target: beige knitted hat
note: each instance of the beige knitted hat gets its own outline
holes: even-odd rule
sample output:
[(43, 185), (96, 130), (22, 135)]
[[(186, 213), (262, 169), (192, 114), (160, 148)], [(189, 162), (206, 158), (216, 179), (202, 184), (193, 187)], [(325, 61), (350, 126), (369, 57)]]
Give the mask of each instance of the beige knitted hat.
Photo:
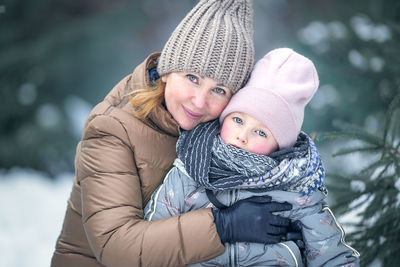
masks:
[(227, 87), (234, 93), (238, 91), (246, 82), (253, 67), (254, 63), (253, 24), (253, 11), (250, 0), (200, 0), (200, 2), (190, 11), (173, 32), (162, 51), (158, 64), (158, 71), (160, 75), (179, 71), (190, 72), (213, 79)]

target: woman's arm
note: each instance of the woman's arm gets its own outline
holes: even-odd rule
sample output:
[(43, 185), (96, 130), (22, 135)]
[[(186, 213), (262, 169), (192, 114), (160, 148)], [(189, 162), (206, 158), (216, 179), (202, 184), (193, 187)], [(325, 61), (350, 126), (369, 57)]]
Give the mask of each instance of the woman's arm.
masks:
[(123, 124), (111, 116), (99, 115), (90, 122), (84, 135), (76, 165), (78, 176), (83, 177), (79, 182), (81, 186), (82, 214), (84, 227), (88, 240), (97, 259), (100, 263), (107, 266), (180, 266), (209, 259), (223, 253), (224, 249), (218, 236), (210, 209), (203, 209), (178, 216), (153, 222), (143, 221), (141, 185), (138, 172), (136, 167), (133, 149)]

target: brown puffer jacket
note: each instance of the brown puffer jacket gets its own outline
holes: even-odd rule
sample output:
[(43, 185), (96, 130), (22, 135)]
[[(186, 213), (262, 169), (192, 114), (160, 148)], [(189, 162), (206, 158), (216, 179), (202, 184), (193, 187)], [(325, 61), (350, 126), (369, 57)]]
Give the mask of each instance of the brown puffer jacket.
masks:
[(205, 261), (223, 253), (224, 249), (216, 230), (210, 209), (204, 209), (191, 212), (176, 217), (150, 222), (143, 220), (143, 209), (156, 187), (160, 184), (176, 157), (175, 146), (178, 134), (178, 126), (169, 113), (161, 106), (154, 111), (146, 122), (141, 121), (133, 116), (131, 103), (127, 94), (136, 88), (145, 88), (149, 80), (149, 69), (155, 67), (159, 53), (153, 53), (131, 73), (112, 89), (103, 102), (99, 103), (91, 112), (85, 125), (82, 138), (77, 148), (75, 163), (76, 172), (61, 234), (58, 239), (52, 261), (52, 267), (133, 266), (182, 266), (186, 264)]

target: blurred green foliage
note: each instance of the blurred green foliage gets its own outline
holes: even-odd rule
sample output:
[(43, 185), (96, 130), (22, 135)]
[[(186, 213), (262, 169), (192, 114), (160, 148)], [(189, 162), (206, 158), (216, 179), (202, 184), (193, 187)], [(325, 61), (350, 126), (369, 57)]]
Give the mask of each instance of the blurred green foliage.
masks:
[(356, 168), (345, 174), (337, 172), (328, 174), (329, 179), (327, 185), (335, 200), (335, 204), (331, 206), (338, 214), (347, 216), (351, 213), (351, 220), (345, 223), (352, 229), (348, 234), (348, 238), (361, 253), (361, 261), (363, 266), (370, 264), (374, 266), (396, 266), (400, 260), (400, 255), (398, 251), (400, 247), (400, 156), (400, 94), (392, 100), (387, 110), (383, 129), (375, 133), (370, 133), (360, 127), (342, 122), (334, 123), (339, 131), (323, 134), (320, 139), (355, 140), (357, 145), (339, 145), (337, 151), (333, 156), (344, 156), (352, 154), (359, 155), (358, 160), (365, 159), (364, 166), (360, 169)]
[[(3, 10), (0, 16), (0, 70), (1, 98), (3, 102), (0, 108), (1, 135), (0, 140), (0, 168), (8, 168), (15, 166), (28, 167), (45, 171), (52, 175), (64, 171), (71, 171), (73, 167), (73, 158), (79, 134), (73, 132), (71, 119), (67, 116), (71, 111), (66, 101), (71, 96), (78, 96), (92, 105), (101, 100), (116, 81), (132, 71), (133, 66), (126, 62), (135, 58), (133, 54), (118, 54), (119, 50), (127, 51), (135, 33), (142, 23), (146, 23), (146, 18), (139, 9), (135, 9), (133, 4), (126, 1), (69, 1), (59, 0), (55, 1), (39, 0), (37, 1), (9, 1), (1, 5)], [(118, 37), (124, 34), (128, 37), (125, 38), (126, 43), (121, 43)], [(119, 64), (119, 59), (124, 57), (128, 59)]]

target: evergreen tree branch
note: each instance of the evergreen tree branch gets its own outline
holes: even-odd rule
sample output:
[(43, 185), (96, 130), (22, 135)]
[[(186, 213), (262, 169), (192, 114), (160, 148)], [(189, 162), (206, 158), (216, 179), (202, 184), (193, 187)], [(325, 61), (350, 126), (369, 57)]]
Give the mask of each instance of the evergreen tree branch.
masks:
[(383, 142), (384, 146), (386, 146), (387, 139), (388, 137), (388, 133), (393, 115), (394, 111), (400, 103), (400, 95), (397, 95), (391, 102), (388, 109), (386, 117), (384, 130), (383, 139), (384, 137)]
[(386, 164), (384, 168), (379, 174), (377, 177), (377, 181), (379, 181), (383, 178), (383, 174), (387, 171), (390, 166), (392, 165), (391, 162), (387, 164)]
[(370, 177), (373, 173), (378, 168), (382, 166), (386, 166), (386, 165), (391, 163), (392, 162), (388, 159), (384, 159), (380, 158), (380, 159), (374, 162), (366, 167), (360, 171), (359, 175), (356, 176), (357, 178), (362, 179), (366, 181), (370, 180)]
[[(394, 162), (395, 172), (396, 174), (400, 174), (400, 157), (396, 156), (394, 158)], [(398, 151), (398, 146), (396, 149), (397, 154), (399, 154)], [(399, 177), (396, 179), (400, 179)]]
[(398, 154), (399, 154), (400, 143), (400, 139), (395, 149), (395, 153)]
[(353, 130), (353, 131), (349, 130), (345, 130), (343, 131), (336, 131), (323, 133), (319, 133), (316, 138), (316, 142), (322, 142), (326, 140), (332, 139), (336, 139), (342, 137), (342, 138), (358, 140), (363, 141), (372, 145), (378, 146), (382, 146), (382, 140), (381, 138), (364, 131)]
[(397, 114), (395, 110), (393, 113), (393, 115), (394, 119), (391, 136), (392, 137), (391, 144), (392, 142), (394, 147), (395, 146), (394, 144), (396, 140), (397, 134), (400, 127), (400, 114), (399, 110), (397, 110)]
[(349, 208), (352, 204), (353, 202), (358, 200), (361, 196), (366, 195), (367, 195), (366, 202), (369, 201), (370, 198), (372, 194), (363, 192), (352, 192), (352, 194), (345, 194), (341, 195), (339, 199), (337, 199), (335, 203), (331, 206), (332, 210), (334, 210), (338, 212), (339, 214), (343, 214), (350, 210)]
[(361, 147), (347, 148), (341, 149), (337, 152), (331, 155), (334, 157), (341, 156), (341, 155), (345, 155), (357, 152), (363, 152), (374, 153), (379, 152), (380, 148), (379, 146), (376, 146), (372, 147)]

